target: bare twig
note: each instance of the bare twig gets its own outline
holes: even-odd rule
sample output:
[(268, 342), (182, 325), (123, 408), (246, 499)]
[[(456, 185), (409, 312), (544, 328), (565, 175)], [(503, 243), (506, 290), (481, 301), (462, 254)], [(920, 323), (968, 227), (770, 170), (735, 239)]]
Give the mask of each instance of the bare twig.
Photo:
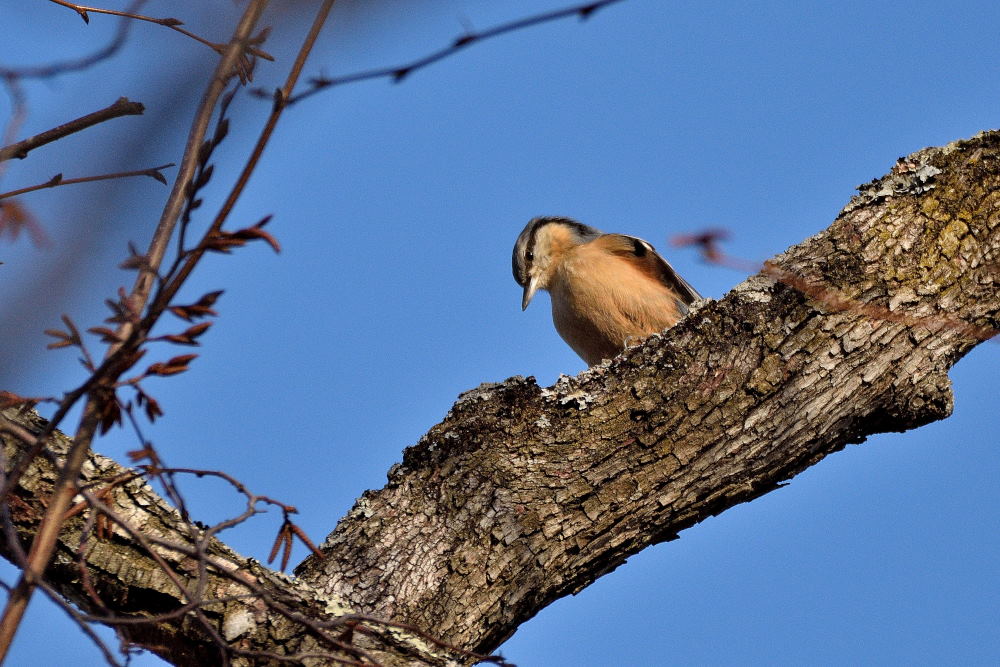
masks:
[[(371, 79), (388, 78), (398, 82), (414, 72), (455, 54), (473, 44), (494, 37), (525, 28), (573, 16), (585, 19), (601, 8), (614, 4), (623, 0), (597, 0), (512, 21), (478, 32), (468, 32), (456, 38), (451, 45), (401, 65), (367, 70), (338, 77), (319, 77), (312, 80), (312, 88), (298, 95), (285, 99), (284, 104), (294, 104), (330, 87)], [(254, 91), (260, 97), (270, 95), (265, 91)]]
[[(176, 18), (158, 18), (141, 15), (131, 11), (123, 11), (99, 8), (77, 4), (66, 0), (49, 0), (54, 3), (74, 10), (89, 25), (89, 13), (103, 14), (152, 23), (169, 28), (208, 46), (221, 55), (224, 51), (227, 45), (212, 42), (180, 27), (184, 23)], [(268, 60), (274, 60), (271, 55), (252, 45), (248, 50), (255, 56)]]
[(198, 247), (178, 259), (175, 276), (160, 290), (150, 311), (159, 312), (167, 307), (203, 255), (211, 247), (207, 242), (218, 234), (246, 186), (252, 173), (255, 169), (291, 96), (305, 63), (334, 3), (334, 0), (324, 0), (318, 11), (313, 23), (282, 88), (274, 93), (275, 102), (271, 112), (246, 163), (237, 180)]
[(174, 166), (173, 162), (163, 165), (146, 169), (66, 179), (59, 173), (47, 182), (0, 194), (0, 200), (24, 194), (30, 192), (59, 186), (106, 180), (110, 180), (138, 176), (148, 176), (166, 185), (166, 179), (159, 171)]
[(0, 162), (14, 158), (22, 159), (26, 157), (29, 151), (73, 133), (80, 131), (102, 122), (125, 115), (141, 115), (145, 110), (141, 103), (129, 101), (126, 97), (121, 97), (113, 104), (103, 109), (99, 110), (13, 144), (0, 148)]
[[(14, 77), (4, 77), (3, 82), (11, 102), (11, 111), (0, 141), (5, 145), (13, 143), (27, 117), (27, 99), (20, 81)], [(4, 161), (0, 161), (0, 177), (2, 177), (6, 167)]]
[[(95, 52), (80, 58), (37, 66), (10, 68), (0, 67), (0, 78), (8, 79), (35, 78), (46, 78), (60, 74), (86, 69), (93, 65), (114, 55), (124, 44), (127, 38), (132, 22), (123, 18), (119, 23), (115, 34), (109, 43)], [(127, 12), (135, 12), (144, 4), (146, 0), (138, 0), (128, 7)]]
[(111, 650), (90, 626), (90, 624), (84, 615), (79, 612), (53, 589), (42, 581), (41, 587), (46, 596), (58, 607), (70, 617), (101, 653), (107, 663), (113, 667), (123, 667), (123, 663), (116, 660)]
[[(95, 52), (81, 58), (31, 67), (7, 68), (0, 67), (0, 76), (11, 98), (13, 109), (0, 142), (5, 145), (13, 142), (27, 114), (26, 98), (20, 84), (22, 78), (45, 78), (68, 72), (82, 70), (114, 55), (125, 43), (131, 23), (126, 18), (119, 22), (115, 35), (108, 44)], [(146, 0), (137, 0), (129, 6), (129, 11), (137, 11)]]
[[(75, 494), (77, 480), (93, 437), (101, 421), (102, 391), (91, 392), (69, 453), (61, 470), (44, 517), (33, 541), (27, 564), (8, 600), (0, 622), (0, 662), (6, 656), (29, 600), (51, 557), (62, 523), (62, 518)], [(184, 191), (197, 163), (197, 153), (214, 106), (229, 80), (237, 71), (237, 67), (251, 38), (252, 31), (267, 4), (267, 0), (254, 0), (247, 7), (211, 79), (193, 123), (177, 179), (147, 253), (150, 268), (141, 272), (130, 297), (136, 308), (142, 310), (184, 201)], [(104, 364), (91, 376), (94, 386), (122, 372), (122, 365), (132, 366), (133, 351), (112, 345)], [(134, 325), (125, 321), (120, 328), (123, 338), (133, 331)], [(57, 412), (64, 415), (67, 408), (65, 400)], [(43, 443), (49, 433), (43, 433), (39, 440)]]

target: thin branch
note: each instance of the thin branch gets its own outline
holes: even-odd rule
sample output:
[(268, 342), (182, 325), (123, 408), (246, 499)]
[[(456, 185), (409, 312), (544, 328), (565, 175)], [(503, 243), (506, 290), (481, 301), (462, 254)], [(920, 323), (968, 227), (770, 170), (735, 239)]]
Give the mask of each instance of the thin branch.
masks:
[[(89, 13), (109, 15), (151, 23), (169, 28), (195, 40), (211, 48), (221, 55), (224, 51), (227, 45), (212, 42), (180, 27), (184, 23), (177, 18), (156, 18), (138, 14), (133, 11), (112, 10), (81, 5), (65, 0), (50, 0), (50, 2), (66, 7), (75, 11), (89, 25)], [(260, 49), (252, 46), (248, 49), (254, 56), (273, 61), (273, 56)]]
[[(11, 110), (9, 118), (0, 137), (0, 142), (5, 145), (13, 143), (27, 117), (27, 99), (20, 81), (15, 77), (4, 77), (3, 82), (11, 102)], [(0, 160), (0, 177), (2, 177), (6, 169), (4, 162)]]
[(116, 102), (109, 106), (10, 145), (0, 148), (0, 162), (14, 158), (22, 159), (26, 157), (29, 151), (73, 133), (81, 131), (102, 122), (125, 115), (142, 115), (145, 107), (139, 102), (132, 102), (125, 97), (121, 97)]
[(47, 182), (0, 194), (0, 200), (43, 189), (66, 185), (139, 176), (148, 176), (166, 185), (166, 179), (159, 171), (174, 166), (174, 162), (156, 167), (139, 170), (67, 179), (58, 174)]
[[(5, 657), (33, 592), (51, 558), (62, 523), (62, 518), (75, 494), (76, 484), (92, 440), (100, 424), (101, 387), (97, 386), (88, 399), (70, 451), (61, 469), (44, 517), (32, 543), (27, 564), (7, 601), (0, 623), (0, 662)], [(254, 0), (247, 7), (211, 79), (200, 105), (190, 133), (178, 176), (148, 251), (150, 270), (141, 272), (130, 297), (138, 310), (143, 307), (181, 210), (184, 199), (184, 192), (196, 166), (198, 153), (212, 110), (230, 78), (238, 71), (237, 67), (251, 38), (252, 31), (267, 4), (267, 0)], [(130, 350), (113, 345), (100, 369), (90, 377), (95, 384), (123, 371), (120, 366), (129, 364)], [(132, 324), (127, 322), (121, 325), (122, 337), (134, 332)], [(43, 443), (51, 431), (47, 428), (40, 438)], [(64, 408), (68, 409), (64, 403), (57, 412), (65, 413)]]
[[(511, 21), (480, 32), (468, 32), (456, 38), (451, 45), (401, 65), (367, 70), (338, 77), (312, 79), (312, 89), (285, 100), (285, 104), (294, 104), (323, 90), (334, 86), (366, 80), (382, 78), (390, 78), (397, 83), (414, 72), (455, 54), (469, 46), (487, 39), (525, 28), (577, 15), (583, 20), (588, 18), (598, 10), (623, 0), (598, 0), (587, 3)], [(254, 92), (259, 96), (268, 96), (267, 92), (258, 90)]]
[[(125, 43), (132, 22), (124, 19), (118, 22), (118, 28), (112, 40), (105, 46), (93, 53), (77, 59), (52, 63), (43, 66), (12, 68), (0, 68), (0, 76), (12, 100), (13, 110), (0, 142), (5, 145), (13, 142), (27, 114), (26, 97), (21, 89), (20, 80), (24, 78), (44, 78), (63, 73), (82, 70), (113, 56)], [(136, 11), (144, 4), (145, 0), (137, 0), (129, 6), (128, 11)], [(0, 167), (0, 176), (4, 168)]]
[(150, 311), (155, 313), (165, 309), (197, 264), (208, 248), (206, 241), (219, 232), (245, 188), (263, 153), (284, 110), (287, 106), (305, 63), (335, 1), (325, 0), (319, 10), (282, 88), (274, 93), (275, 103), (250, 156), (229, 194), (198, 247), (185, 255), (172, 280), (160, 290)]
[(50, 600), (70, 617), (77, 626), (91, 641), (101, 653), (108, 664), (114, 667), (123, 667), (123, 663), (118, 661), (108, 646), (90, 626), (90, 622), (69, 603), (64, 600), (53, 588), (42, 582), (41, 589)]
[[(211, 543), (217, 533), (225, 527), (241, 523), (257, 513), (252, 507), (256, 502), (267, 497), (254, 495), (239, 482), (224, 473), (193, 470), (194, 474), (220, 475), (239, 489), (248, 499), (247, 509), (239, 516), (206, 529), (198, 529), (199, 536), (190, 533), (191, 546), (183, 545), (151, 535), (132, 526), (94, 493), (82, 488), (80, 493), (91, 508), (105, 515), (125, 532), (158, 566), (176, 587), (178, 596), (187, 600), (179, 608), (150, 617), (134, 619), (120, 618), (116, 620), (90, 616), (86, 619), (114, 625), (154, 623), (192, 613), (220, 649), (238, 655), (271, 657), (284, 662), (290, 658), (264, 652), (243, 650), (224, 641), (203, 613), (202, 606), (232, 600), (260, 600), (272, 611), (300, 625), (315, 638), (331, 647), (369, 659), (369, 663), (345, 661), (329, 654), (319, 654), (331, 661), (347, 664), (378, 664), (367, 651), (330, 635), (326, 629), (340, 625), (339, 619), (329, 622), (317, 621), (290, 609), (278, 601), (263, 587), (252, 578), (241, 576), (238, 568), (222, 567), (209, 554)], [(198, 564), (194, 590), (182, 581), (181, 577), (191, 577), (191, 572), (179, 573), (167, 563), (165, 554), (158, 553), (154, 546), (185, 556)], [(216, 575), (250, 591), (249, 595), (205, 596), (209, 581), (208, 564)], [(185, 527), (194, 528), (188, 522)]]
[[(37, 66), (12, 68), (0, 68), (0, 78), (8, 79), (31, 78), (45, 78), (64, 73), (83, 70), (114, 55), (124, 44), (127, 38), (132, 22), (127, 20), (121, 20), (118, 25), (115, 35), (108, 44), (91, 54), (77, 59)], [(127, 8), (128, 13), (136, 11), (144, 4), (146, 0), (138, 0)]]

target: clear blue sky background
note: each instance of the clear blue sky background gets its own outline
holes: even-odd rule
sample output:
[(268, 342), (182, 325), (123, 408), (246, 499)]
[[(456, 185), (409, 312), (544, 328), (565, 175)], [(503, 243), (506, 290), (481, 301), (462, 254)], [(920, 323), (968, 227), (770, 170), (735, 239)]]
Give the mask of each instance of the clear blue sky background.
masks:
[[(585, 367), (552, 330), (546, 296), (522, 314), (508, 262), (512, 243), (527, 219), (540, 214), (570, 215), (605, 230), (649, 239), (705, 296), (720, 297), (745, 276), (701, 264), (691, 250), (670, 250), (667, 237), (712, 226), (732, 231), (732, 253), (761, 261), (827, 226), (858, 184), (884, 174), (899, 156), (1000, 125), (1000, 2), (678, 2), (627, 0), (581, 23), (573, 19), (530, 29), (478, 45), (395, 86), (381, 80), (327, 91), (287, 113), (231, 224), (250, 224), (269, 212), (284, 251), (277, 256), (262, 245), (208, 261), (192, 280), (186, 299), (221, 288), (220, 315), (188, 374), (148, 384), (168, 414), (149, 434), (170, 464), (227, 470), (256, 490), (300, 507), (302, 527), (320, 541), (364, 489), (382, 487), (386, 470), (469, 388), (515, 375), (534, 375), (543, 386)], [(1000, 536), (997, 440), (996, 344), (984, 344), (954, 368), (955, 415), (914, 432), (881, 436), (832, 456), (776, 492), (684, 531), (680, 540), (648, 549), (580, 594), (553, 604), (524, 626), (502, 649), (518, 665), (1000, 664)], [(86, 327), (106, 317), (102, 301), (132, 277), (116, 268), (129, 240), (145, 245), (168, 189), (144, 178), (135, 182), (74, 186), (22, 198), (42, 220), (53, 246), (37, 250), (25, 241), (0, 245), (0, 336), (4, 341), (0, 386), (25, 394), (59, 394), (84, 378), (72, 352), (45, 352), (42, 332), (66, 312)], [(7, 165), (2, 190), (49, 179), (179, 161), (184, 131), (214, 60), (211, 51), (161, 27), (138, 24), (121, 55), (82, 74), (27, 84), (30, 112), (22, 137), (108, 104), (121, 95), (147, 103), (146, 116), (116, 120)], [(466, 22), (477, 28), (565, 4), (551, 0), (340, 2), (306, 72), (332, 75), (404, 61), (450, 42)], [(86, 52), (105, 42), (116, 20), (94, 15), (89, 28), (70, 11), (45, 2), (7, 3), (0, 9), (3, 65), (28, 64)], [(97, 652), (54, 607), (36, 599), (10, 659), (12, 665), (103, 664)], [(246, 96), (237, 99), (232, 137), (223, 145), (200, 225), (213, 211), (269, 106)], [(241, 3), (148, 2), (146, 13), (181, 17), (193, 31), (223, 41)], [(279, 83), (305, 23), (287, 8), (301, 3), (275, 3), (271, 49), (280, 59), (257, 72), (260, 86)], [(184, 485), (198, 517), (209, 523), (241, 509), (240, 498), (209, 481)], [(264, 560), (280, 518), (272, 513), (224, 536), (241, 552)], [(122, 431), (100, 440), (97, 449), (122, 461), (136, 439)], [(161, 664), (148, 654), (133, 664)]]

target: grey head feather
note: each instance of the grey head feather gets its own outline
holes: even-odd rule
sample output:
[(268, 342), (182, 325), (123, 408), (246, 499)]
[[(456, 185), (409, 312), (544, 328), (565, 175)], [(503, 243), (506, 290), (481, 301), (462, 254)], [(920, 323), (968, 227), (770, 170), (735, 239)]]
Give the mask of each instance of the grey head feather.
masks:
[(558, 216), (540, 216), (529, 221), (515, 242), (512, 255), (512, 266), (513, 276), (516, 282), (523, 287), (527, 285), (533, 258), (533, 250), (538, 229), (550, 224), (559, 224), (570, 228), (577, 236), (581, 243), (588, 242), (602, 235), (601, 231), (570, 218)]

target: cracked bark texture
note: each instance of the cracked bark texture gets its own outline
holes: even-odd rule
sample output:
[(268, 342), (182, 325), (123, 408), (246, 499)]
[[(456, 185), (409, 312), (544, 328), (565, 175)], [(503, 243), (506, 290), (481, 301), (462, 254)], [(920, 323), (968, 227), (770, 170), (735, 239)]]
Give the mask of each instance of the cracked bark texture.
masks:
[[(307, 617), (332, 622), (345, 609), (412, 624), (461, 648), (487, 653), (551, 601), (581, 589), (644, 547), (669, 539), (703, 519), (768, 492), (827, 455), (877, 432), (908, 430), (950, 415), (953, 401), (947, 371), (964, 354), (991, 335), (1000, 318), (1000, 295), (996, 285), (1000, 255), (1000, 134), (988, 133), (941, 148), (925, 149), (900, 162), (888, 176), (864, 187), (828, 229), (773, 259), (769, 270), (744, 282), (719, 301), (705, 302), (674, 328), (615, 359), (546, 389), (521, 376), (464, 393), (444, 420), (406, 451), (382, 490), (366, 492), (322, 545), (325, 558), (308, 557), (291, 582), (217, 545), (223, 559)], [(108, 607), (140, 615), (146, 598), (161, 612), (184, 603), (174, 584), (158, 582), (129, 539), (118, 533), (107, 545), (90, 543), (92, 552), (115, 550), (118, 565), (90, 564)], [(240, 603), (243, 632), (225, 631), (225, 604), (205, 615), (232, 644), (283, 653), (323, 644), (315, 632), (250, 601)], [(69, 522), (51, 578), (65, 595), (92, 610), (72, 560), (78, 544), (82, 518)], [(182, 533), (177, 516), (151, 495), (141, 503), (119, 493), (118, 509), (148, 530)], [(209, 634), (187, 614), (148, 632), (151, 639), (211, 651)], [(413, 639), (406, 647), (377, 653), (384, 664), (443, 663), (461, 656), (418, 647)], [(32, 530), (28, 510), (42, 491), (34, 475), (9, 505), (23, 540)], [(192, 663), (182, 649), (156, 651), (178, 664)], [(118, 474), (117, 466), (101, 458), (103, 475)], [(233, 580), (217, 576), (219, 590), (230, 590)], [(145, 596), (120, 593), (132, 586), (150, 592)]]

